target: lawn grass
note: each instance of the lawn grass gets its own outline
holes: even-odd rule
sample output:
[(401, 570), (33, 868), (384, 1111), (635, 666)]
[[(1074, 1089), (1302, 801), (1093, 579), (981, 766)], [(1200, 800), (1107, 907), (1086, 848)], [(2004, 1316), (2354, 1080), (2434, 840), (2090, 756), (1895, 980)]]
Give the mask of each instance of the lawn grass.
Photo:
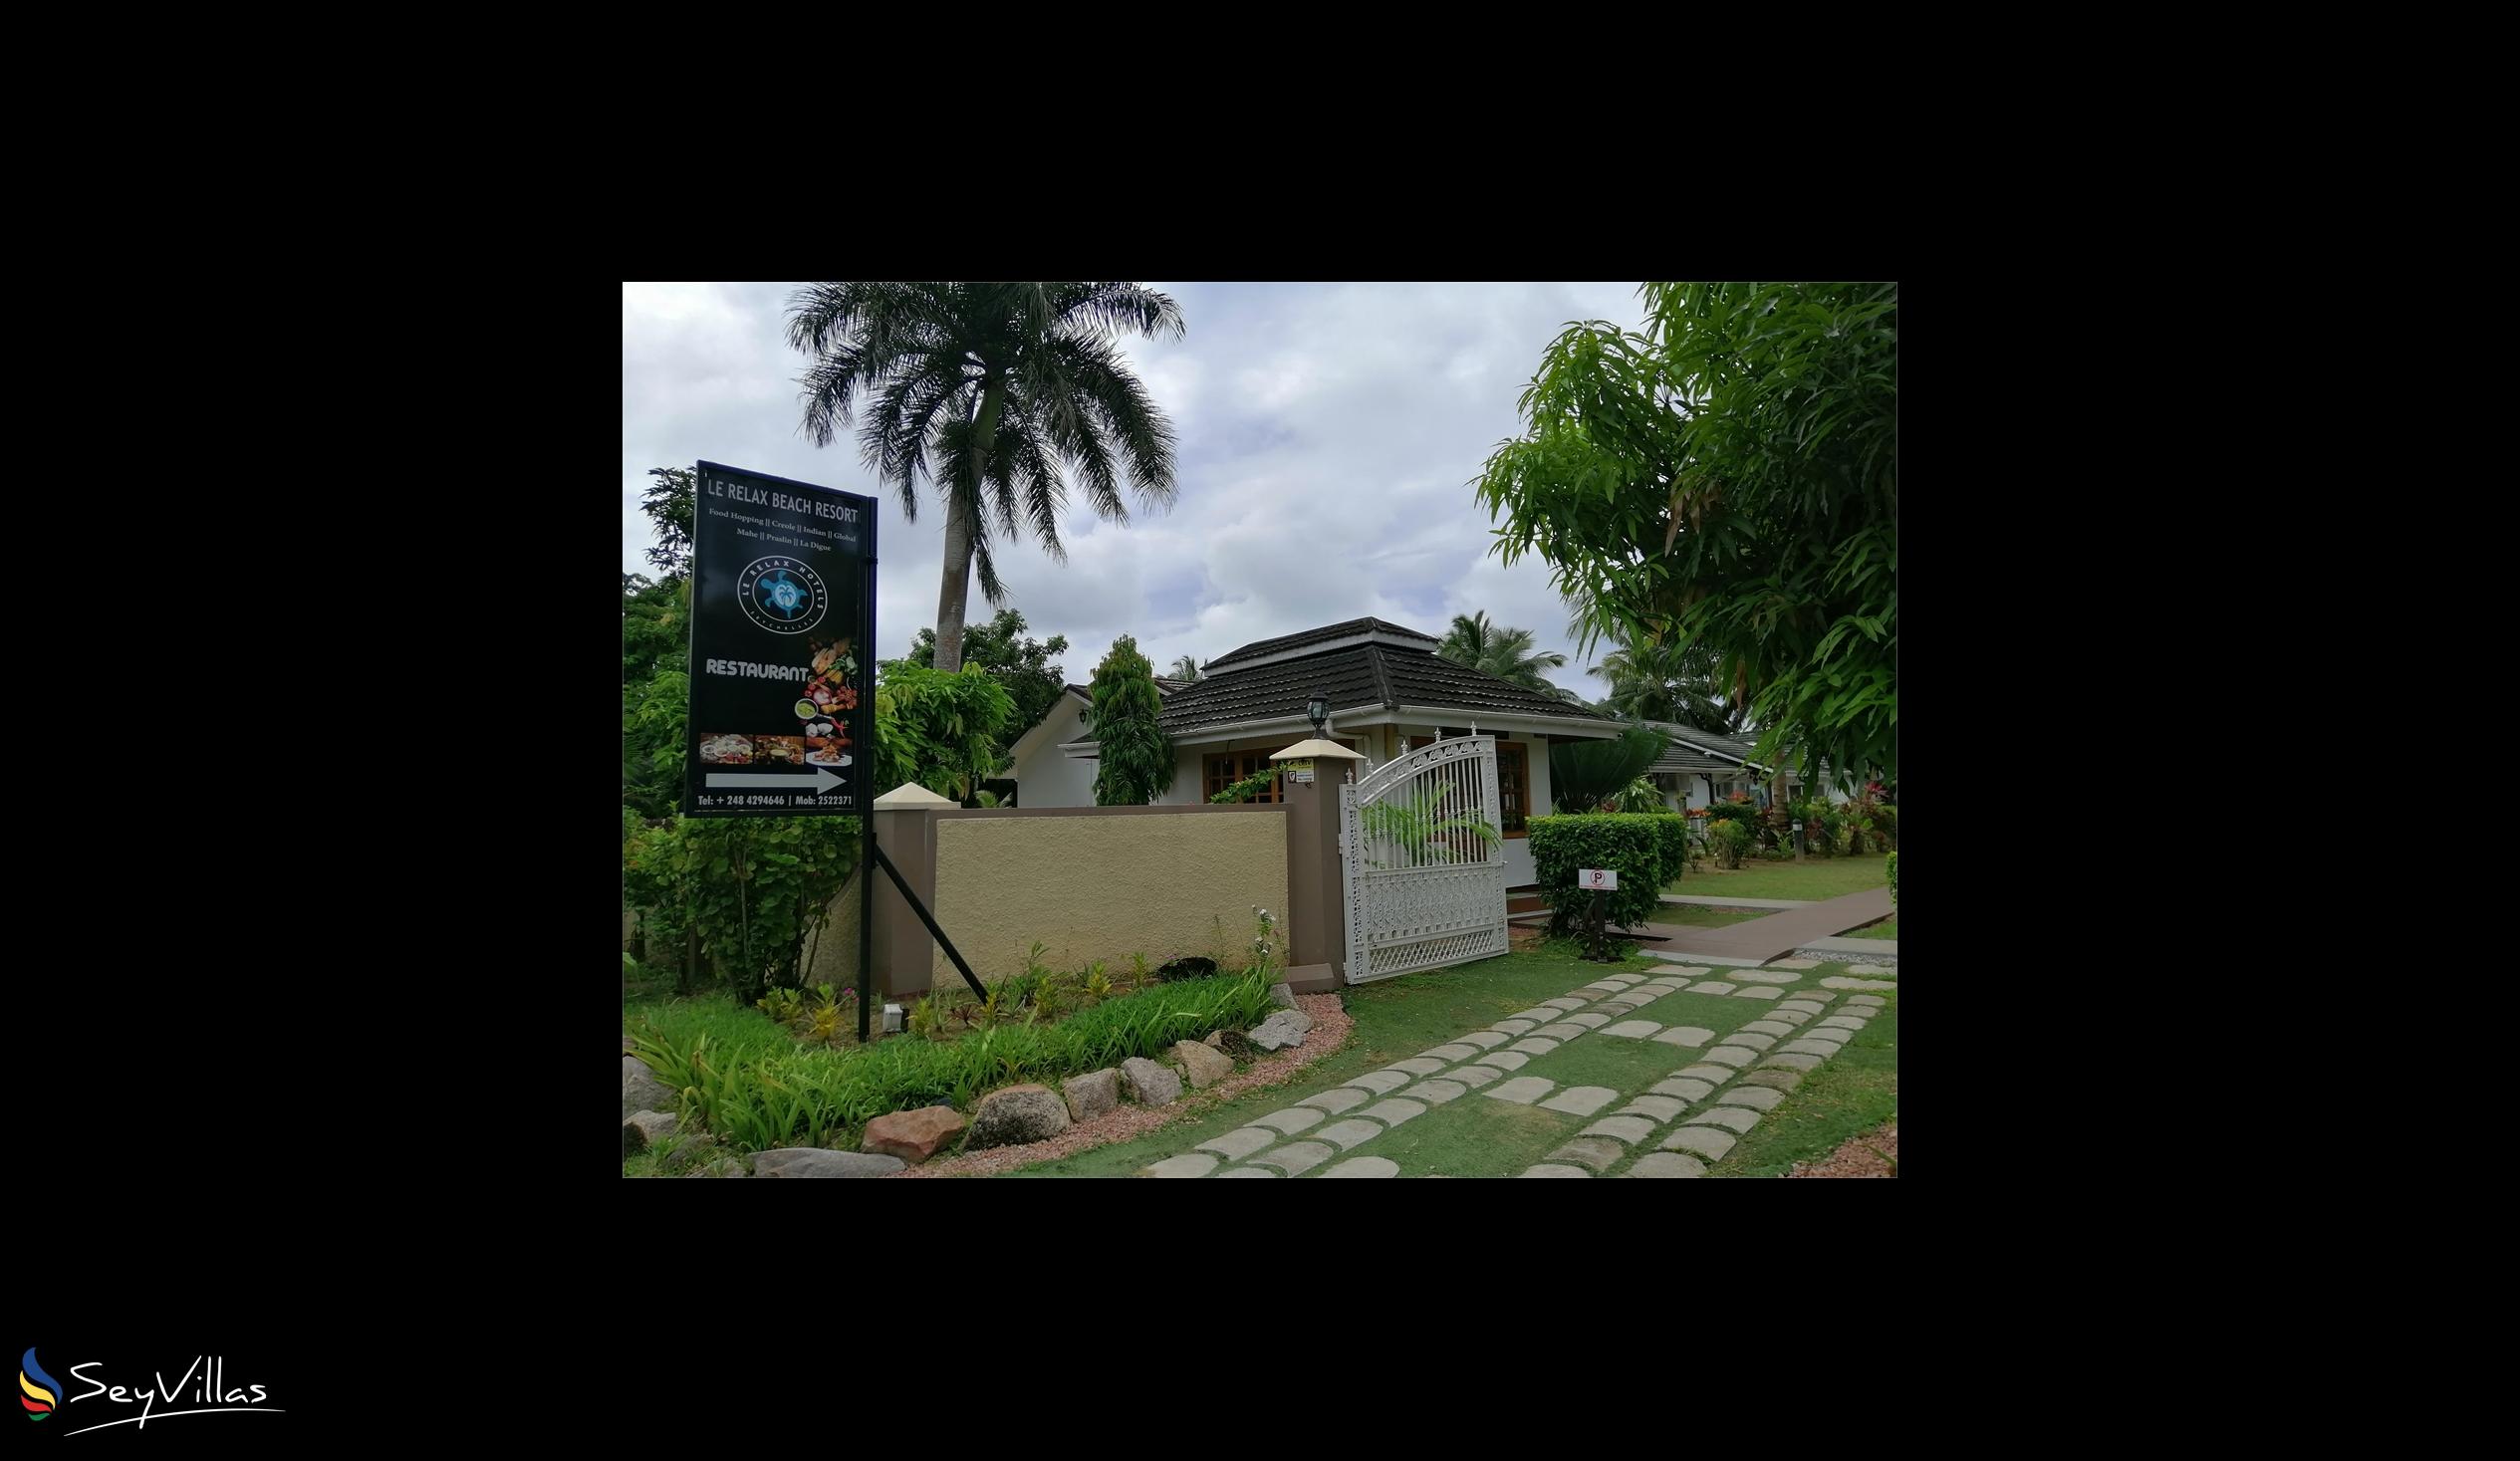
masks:
[(1880, 923), (1849, 932), (1846, 936), (1864, 938), (1889, 939), (1894, 940), (1897, 936), (1897, 914), (1892, 914), (1890, 918)]
[[(1349, 1045), (1286, 1085), (1199, 1106), (1202, 1096), (1188, 1096), (1199, 1115), (1141, 1138), (1024, 1167), (1005, 1176), (1125, 1176), (1279, 1109), (1582, 986), (1608, 972), (1662, 975), (1670, 964), (1637, 957), (1613, 967), (1585, 962), (1563, 942), (1458, 967), (1348, 989), (1343, 996), (1355, 1024)], [(1622, 1095), (1589, 1117), (1488, 1099), (1476, 1091), (1436, 1106), (1363, 1145), (1356, 1154), (1392, 1160), (1404, 1175), (1515, 1176), (1648, 1086), (1699, 1059), (1700, 1050), (1594, 1034), (1535, 1057), (1511, 1076), (1537, 1076), (1557, 1084), (1553, 1096), (1578, 1085), (1608, 1087)], [(1770, 1176), (1828, 1153), (1848, 1136), (1895, 1114), (1895, 991), (1884, 990), (1887, 1006), (1858, 1037), (1776, 1107), (1710, 1175)], [(1685, 992), (1662, 996), (1626, 1017), (1709, 1029), (1719, 1037), (1764, 1017), (1773, 1002)], [(1844, 968), (1832, 963), (1808, 972), (1798, 992), (1817, 992), (1817, 981)], [(1348, 1158), (1326, 1159), (1311, 1177)], [(1639, 1151), (1611, 1170), (1624, 1171)]]
[(1888, 885), (1887, 854), (1878, 852), (1852, 855), (1808, 858), (1800, 862), (1746, 859), (1741, 868), (1728, 870), (1713, 866), (1711, 859), (1667, 884), (1664, 891), (1695, 896), (1731, 896), (1780, 899), (1821, 900)]

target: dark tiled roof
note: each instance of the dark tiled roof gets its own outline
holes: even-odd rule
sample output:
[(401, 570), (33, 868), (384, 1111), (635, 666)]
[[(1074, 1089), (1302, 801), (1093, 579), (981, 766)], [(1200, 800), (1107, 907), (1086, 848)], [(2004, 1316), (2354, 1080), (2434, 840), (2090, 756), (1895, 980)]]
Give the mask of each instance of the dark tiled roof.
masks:
[(1364, 617), (1243, 645), (1207, 661), (1203, 667), (1208, 669), (1311, 644), (1359, 635), (1372, 631), (1422, 640), (1431, 645), (1441, 641), (1419, 631), (1372, 617)]
[(1159, 723), (1168, 734), (1239, 722), (1303, 716), (1306, 699), (1317, 690), (1326, 695), (1333, 713), (1363, 706), (1425, 706), (1470, 720), (1479, 713), (1565, 716), (1611, 721), (1581, 703), (1557, 700), (1476, 670), (1444, 661), (1427, 651), (1365, 643), (1208, 677), (1174, 694), (1167, 700)]
[(1723, 775), (1737, 772), (1741, 769), (1733, 763), (1720, 760), (1691, 749), (1676, 740), (1670, 743), (1663, 756), (1648, 768), (1649, 773), (1670, 773)]

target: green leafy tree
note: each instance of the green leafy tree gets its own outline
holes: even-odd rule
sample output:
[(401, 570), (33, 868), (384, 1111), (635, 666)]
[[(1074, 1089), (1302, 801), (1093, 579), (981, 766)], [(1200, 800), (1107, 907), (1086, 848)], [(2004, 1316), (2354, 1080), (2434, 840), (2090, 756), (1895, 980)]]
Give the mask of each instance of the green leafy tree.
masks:
[(1501, 525), (1496, 550), (1506, 563), (1537, 552), (1576, 610), (1587, 635), (1689, 644), (1711, 656), (1718, 679), (1764, 730), (1759, 755), (1773, 764), (1791, 747), (1810, 783), (1822, 758), (1841, 771), (1896, 768), (1895, 284), (1646, 284), (1647, 328), (1639, 335), (1597, 321), (1572, 327), (1550, 346), (1521, 405), (1526, 431), (1490, 456), (1477, 490)]
[(1171, 786), (1174, 777), (1173, 746), (1158, 724), (1161, 705), (1149, 661), (1139, 651), (1133, 636), (1121, 635), (1097, 667), (1091, 684), (1093, 702), (1085, 714), (1098, 748), (1098, 769), (1094, 785), (1097, 806), (1132, 806), (1149, 804)]
[(655, 479), (646, 489), (641, 507), (653, 524), (659, 543), (646, 551), (647, 560), (670, 581), (689, 572), (696, 505), (695, 473), (693, 468), (650, 468), (647, 475)]
[(1196, 682), (1203, 678), (1203, 668), (1193, 655), (1184, 654), (1176, 658), (1163, 677), (1179, 681)]
[(915, 520), (917, 477), (929, 476), (947, 509), (934, 666), (950, 673), (964, 663), (965, 607), (975, 559), (983, 592), (992, 606), (1006, 602), (989, 547), (993, 531), (1017, 542), (1026, 526), (1055, 561), (1065, 562), (1057, 524), (1068, 491), (1062, 465), (1073, 469), (1089, 504), (1108, 521), (1128, 521), (1119, 483), (1125, 474), (1143, 506), (1168, 503), (1173, 496), (1174, 432), (1115, 347), (1118, 332), (1182, 334), (1178, 305), (1160, 293), (1121, 282), (918, 283), (824, 282), (799, 290), (790, 301), (788, 339), (814, 362), (804, 375), (804, 429), (817, 446), (829, 445), (863, 402), (867, 417), (859, 432), (864, 460)]
[(879, 796), (910, 781), (967, 805), (977, 805), (980, 781), (995, 770), (1002, 758), (1002, 740), (1016, 712), (1012, 696), (990, 671), (971, 663), (954, 674), (897, 660), (881, 662), (875, 706), (877, 744), (876, 779)]
[(1437, 649), (1438, 656), (1492, 674), (1522, 686), (1570, 700), (1576, 698), (1548, 681), (1542, 671), (1565, 667), (1568, 657), (1561, 652), (1535, 651), (1533, 630), (1496, 625), (1481, 609), (1470, 615), (1453, 615), (1449, 631)]
[(1617, 740), (1554, 740), (1549, 744), (1552, 800), (1561, 812), (1590, 813), (1616, 798), (1661, 756), (1669, 741), (1663, 733), (1643, 725), (1628, 726)]
[(1715, 679), (1713, 657), (1703, 651), (1667, 643), (1622, 643), (1589, 671), (1609, 681), (1610, 693), (1598, 706), (1626, 718), (1663, 720), (1727, 736), (1740, 732), (1747, 724), (1746, 710), (1730, 701), (1724, 687)]
[[(1047, 642), (1024, 636), (1029, 623), (1020, 609), (1001, 609), (988, 623), (966, 625), (963, 646), (963, 666), (980, 665), (1010, 692), (1015, 708), (1004, 735), (1009, 742), (1036, 724), (1065, 690), (1064, 665), (1051, 661), (1070, 646), (1065, 635), (1053, 635)], [(937, 641), (932, 628), (920, 628), (907, 657), (909, 664), (933, 668)]]

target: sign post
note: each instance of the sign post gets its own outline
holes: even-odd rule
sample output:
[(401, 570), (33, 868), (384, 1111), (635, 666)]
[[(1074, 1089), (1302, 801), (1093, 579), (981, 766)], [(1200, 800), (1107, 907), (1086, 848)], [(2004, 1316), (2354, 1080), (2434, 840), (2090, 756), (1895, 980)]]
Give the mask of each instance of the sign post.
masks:
[(877, 502), (873, 498), (701, 460), (695, 466), (690, 690), (682, 812), (688, 817), (857, 816), (863, 822), (859, 1036), (867, 1040), (871, 989), (872, 876), (875, 870), (872, 796)]
[(1593, 892), (1588, 920), (1590, 942), (1589, 961), (1611, 962), (1605, 951), (1605, 925), (1603, 892), (1618, 889), (1618, 874), (1615, 869), (1581, 868), (1579, 872), (1579, 887)]

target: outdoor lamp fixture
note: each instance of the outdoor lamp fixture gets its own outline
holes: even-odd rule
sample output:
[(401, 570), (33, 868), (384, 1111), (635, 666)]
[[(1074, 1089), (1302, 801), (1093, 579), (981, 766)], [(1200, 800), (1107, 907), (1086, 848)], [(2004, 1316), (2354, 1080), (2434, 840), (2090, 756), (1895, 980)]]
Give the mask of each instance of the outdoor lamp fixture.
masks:
[(1325, 693), (1316, 691), (1306, 701), (1306, 714), (1312, 725), (1316, 737), (1322, 736), (1328, 710), (1328, 702)]

